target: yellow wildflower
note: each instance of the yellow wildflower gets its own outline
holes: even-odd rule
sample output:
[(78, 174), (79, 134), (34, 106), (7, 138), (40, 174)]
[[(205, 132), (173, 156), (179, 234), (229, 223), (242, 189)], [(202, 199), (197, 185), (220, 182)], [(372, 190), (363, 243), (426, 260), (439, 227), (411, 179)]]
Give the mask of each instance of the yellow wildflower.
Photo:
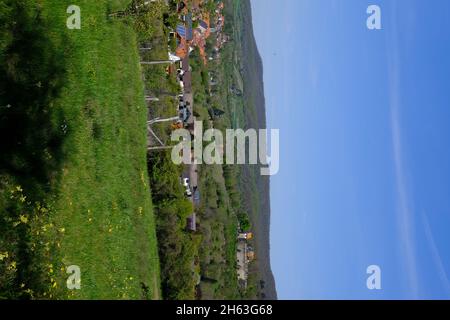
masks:
[(3, 252), (5, 253), (0, 253), (0, 261), (3, 261), (4, 259), (9, 257), (9, 256), (8, 252)]
[(15, 271), (17, 270), (17, 266), (15, 261), (12, 261), (10, 265), (8, 266), (8, 270), (11, 271)]
[(19, 218), (22, 223), (27, 224), (28, 222), (28, 217), (24, 215), (20, 215), (20, 216)]
[(143, 183), (144, 187), (148, 187), (147, 186), (145, 179), (144, 173), (145, 172), (141, 171), (141, 176), (140, 174), (141, 178), (141, 182)]

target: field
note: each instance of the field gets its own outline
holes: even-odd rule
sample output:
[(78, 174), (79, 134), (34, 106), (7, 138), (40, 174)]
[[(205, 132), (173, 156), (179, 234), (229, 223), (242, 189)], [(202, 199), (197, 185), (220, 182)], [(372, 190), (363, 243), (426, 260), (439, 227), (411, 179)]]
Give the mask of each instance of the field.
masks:
[[(121, 21), (108, 18), (108, 12), (122, 10), (129, 4), (129, 0), (103, 1), (80, 0), (76, 3), (81, 7), (82, 30), (70, 30), (66, 28), (67, 8), (72, 2), (59, 0), (27, 1), (4, 1), (0, 6), (0, 24), (2, 30), (13, 30), (9, 38), (8, 31), (2, 31), (0, 41), (0, 127), (2, 159), (0, 169), (0, 298), (116, 299), (160, 299), (159, 264), (155, 226), (147, 169), (146, 150), (147, 140), (146, 129), (147, 111), (139, 61), (137, 36), (132, 27)], [(66, 290), (66, 267), (77, 264), (81, 270), (81, 290)], [(21, 27), (2, 28), (14, 18)]]

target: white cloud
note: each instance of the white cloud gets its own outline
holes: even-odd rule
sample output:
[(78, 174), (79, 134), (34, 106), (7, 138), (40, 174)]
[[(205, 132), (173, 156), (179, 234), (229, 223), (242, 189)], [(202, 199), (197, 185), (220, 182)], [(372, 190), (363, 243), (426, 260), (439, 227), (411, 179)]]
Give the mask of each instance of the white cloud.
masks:
[[(392, 21), (391, 25), (391, 29), (388, 41), (388, 63), (389, 85), (389, 94), (391, 114), (391, 119), (392, 140), (397, 196), (397, 225), (400, 238), (400, 249), (402, 253), (405, 270), (407, 273), (409, 289), (415, 299), (419, 297), (419, 281), (417, 267), (417, 259), (414, 229), (414, 215), (413, 204), (409, 196), (408, 182), (402, 145), (401, 124), (401, 104), (400, 81), (400, 64), (398, 35), (396, 26), (396, 22)], [(395, 19), (395, 13), (391, 16)]]
[(437, 273), (439, 277), (440, 282), (442, 285), (448, 298), (450, 298), (450, 283), (443, 263), (437, 246), (434, 239), (432, 230), (429, 223), (427, 215), (423, 211), (422, 216), (422, 222), (430, 251), (431, 251), (432, 261), (436, 267)]

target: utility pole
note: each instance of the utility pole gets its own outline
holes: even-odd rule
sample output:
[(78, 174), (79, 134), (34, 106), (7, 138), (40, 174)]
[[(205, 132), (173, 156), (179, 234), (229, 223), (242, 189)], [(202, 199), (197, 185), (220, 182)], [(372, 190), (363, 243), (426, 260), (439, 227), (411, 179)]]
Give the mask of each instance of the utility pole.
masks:
[(181, 118), (178, 116), (174, 116), (176, 117), (168, 118), (164, 119), (156, 118), (152, 120), (148, 121), (148, 125), (151, 125), (157, 123), (173, 121), (179, 120)]
[(158, 123), (175, 121), (180, 119), (179, 116), (164, 119), (156, 118), (151, 120), (147, 122), (147, 126), (148, 130), (150, 133), (157, 141), (161, 146), (155, 147), (149, 147), (148, 149), (149, 151), (156, 150), (161, 150), (170, 149), (173, 147), (169, 146), (165, 146), (164, 142), (162, 142), (160, 138), (156, 135), (154, 131), (152, 130), (151, 125)]
[(160, 101), (160, 99), (156, 97), (146, 96), (145, 99), (146, 101), (151, 102), (156, 102)]
[(148, 128), (149, 131), (155, 138), (160, 144), (162, 146), (164, 146), (164, 144), (154, 132), (149, 125)]
[(175, 62), (171, 60), (162, 60), (160, 61), (144, 61), (140, 63), (143, 65), (151, 65), (168, 64), (172, 64)]
[(168, 150), (173, 148), (173, 146), (162, 146), (160, 147), (150, 147), (149, 146), (148, 151), (155, 151), (164, 150)]

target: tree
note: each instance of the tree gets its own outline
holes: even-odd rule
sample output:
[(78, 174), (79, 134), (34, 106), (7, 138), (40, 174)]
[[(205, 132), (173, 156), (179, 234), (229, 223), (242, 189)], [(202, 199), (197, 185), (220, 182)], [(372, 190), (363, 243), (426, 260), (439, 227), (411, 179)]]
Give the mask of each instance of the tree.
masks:
[(243, 232), (247, 232), (251, 230), (251, 222), (250, 222), (248, 214), (244, 212), (242, 212), (238, 214), (238, 218), (240, 226), (241, 231)]
[(125, 18), (132, 17), (135, 30), (139, 33), (141, 40), (147, 40), (153, 38), (156, 33), (160, 28), (164, 14), (167, 10), (166, 4), (162, 1), (157, 1), (133, 0), (128, 9), (124, 11), (113, 12), (108, 16), (115, 18)]

